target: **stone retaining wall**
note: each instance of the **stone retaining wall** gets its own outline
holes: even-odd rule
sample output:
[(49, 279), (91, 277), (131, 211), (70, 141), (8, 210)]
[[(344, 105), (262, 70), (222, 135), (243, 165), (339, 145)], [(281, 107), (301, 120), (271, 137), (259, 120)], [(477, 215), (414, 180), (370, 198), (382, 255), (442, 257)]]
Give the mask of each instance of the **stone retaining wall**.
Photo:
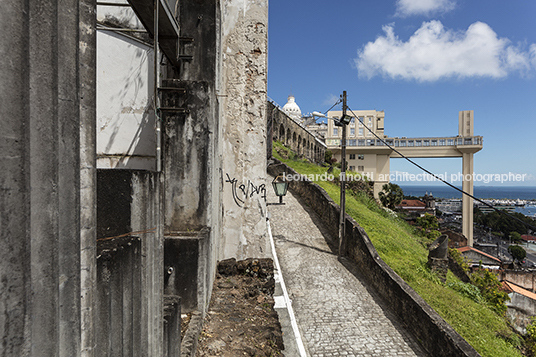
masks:
[[(449, 325), (402, 279), (381, 259), (363, 228), (359, 226), (357, 222), (346, 214), (346, 256), (352, 260), (360, 269), (367, 281), (384, 300), (388, 301), (393, 311), (397, 314), (408, 330), (416, 337), (423, 347), (433, 357), (475, 356), (481, 356)], [(289, 187), (294, 192), (300, 195), (305, 202), (318, 214), (322, 222), (334, 238), (338, 236), (340, 208), (320, 186), (304, 178), (304, 181), (291, 181)], [(298, 173), (286, 165), (275, 160), (277, 163), (268, 167), (268, 174), (277, 175), (283, 172), (293, 175)]]

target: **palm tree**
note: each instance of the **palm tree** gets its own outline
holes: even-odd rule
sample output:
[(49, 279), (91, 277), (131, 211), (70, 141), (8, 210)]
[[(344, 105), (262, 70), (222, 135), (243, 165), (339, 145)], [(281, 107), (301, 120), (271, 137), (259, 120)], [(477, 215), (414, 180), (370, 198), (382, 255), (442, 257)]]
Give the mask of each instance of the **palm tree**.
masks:
[(396, 184), (392, 183), (388, 183), (382, 186), (382, 190), (379, 194), (379, 198), (382, 204), (390, 209), (394, 209), (398, 205), (399, 205), (403, 198), (403, 190)]

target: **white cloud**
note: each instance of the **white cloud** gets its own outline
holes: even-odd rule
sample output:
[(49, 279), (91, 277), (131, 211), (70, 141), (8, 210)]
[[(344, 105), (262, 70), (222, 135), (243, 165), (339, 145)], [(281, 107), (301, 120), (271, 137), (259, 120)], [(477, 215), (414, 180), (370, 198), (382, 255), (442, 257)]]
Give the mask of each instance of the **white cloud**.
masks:
[(440, 21), (434, 20), (423, 24), (406, 42), (400, 40), (394, 33), (394, 23), (382, 27), (386, 35), (378, 37), (374, 42), (368, 42), (359, 52), (355, 61), (360, 78), (370, 78), (380, 75), (388, 78), (423, 81), (434, 81), (444, 78), (488, 77), (495, 78), (503, 78), (513, 71), (528, 72), (536, 63), (536, 43), (530, 46), (529, 51), (525, 51), (520, 47), (514, 47), (508, 39), (499, 37), (487, 24), (480, 22), (475, 22), (465, 31), (458, 32), (444, 28)]
[(434, 14), (447, 12), (452, 10), (455, 8), (456, 4), (455, 0), (397, 0), (396, 5), (396, 16), (405, 17), (413, 15), (424, 15), (428, 16)]
[(531, 61), (533, 67), (536, 68), (536, 44), (532, 44), (529, 49), (529, 50)]
[(339, 99), (339, 96), (337, 96), (333, 94), (329, 94), (329, 96), (324, 100), (322, 104), (326, 106), (331, 106), (335, 104)]

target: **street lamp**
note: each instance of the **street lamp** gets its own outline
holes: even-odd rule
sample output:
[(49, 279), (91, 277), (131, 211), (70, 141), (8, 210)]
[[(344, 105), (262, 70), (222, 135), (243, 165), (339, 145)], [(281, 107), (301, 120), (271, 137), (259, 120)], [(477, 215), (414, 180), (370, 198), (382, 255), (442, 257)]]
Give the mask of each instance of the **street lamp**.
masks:
[[(346, 127), (350, 122), (352, 118), (351, 116), (347, 115), (347, 94), (344, 90), (342, 96), (342, 106), (343, 112), (341, 118), (329, 118), (334, 120), (334, 124), (337, 126), (342, 126), (341, 153), (341, 164), (340, 187), (340, 208), (339, 231), (339, 257), (342, 257), (343, 243), (345, 236), (345, 203), (346, 181)], [(311, 115), (321, 117), (328, 118), (323, 114), (315, 111)]]
[(283, 174), (278, 175), (280, 176), (275, 177), (273, 181), (272, 180), (272, 185), (274, 189), (275, 194), (279, 197), (279, 203), (280, 205), (284, 205), (283, 200), (282, 202), (283, 196), (287, 195), (286, 194), (288, 189), (288, 182)]

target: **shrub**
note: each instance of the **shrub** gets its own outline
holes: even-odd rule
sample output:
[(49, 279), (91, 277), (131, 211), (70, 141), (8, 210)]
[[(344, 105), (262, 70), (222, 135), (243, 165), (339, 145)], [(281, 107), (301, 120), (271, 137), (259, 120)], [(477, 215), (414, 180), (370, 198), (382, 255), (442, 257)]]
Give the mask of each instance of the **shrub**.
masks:
[(485, 269), (476, 269), (471, 275), (471, 283), (480, 289), (481, 294), (493, 310), (500, 315), (504, 316), (507, 309), (505, 302), (510, 300), (508, 294), (500, 289), (501, 288), (501, 284), (496, 275), (493, 273)]
[(479, 288), (469, 283), (464, 283), (460, 281), (455, 281), (453, 282), (448, 282), (447, 286), (458, 292), (462, 295), (469, 298), (478, 303), (483, 303), (485, 301), (482, 296), (481, 292)]
[(449, 254), (457, 263), (464, 271), (465, 273), (469, 273), (469, 266), (467, 260), (458, 250), (453, 248), (449, 248)]

